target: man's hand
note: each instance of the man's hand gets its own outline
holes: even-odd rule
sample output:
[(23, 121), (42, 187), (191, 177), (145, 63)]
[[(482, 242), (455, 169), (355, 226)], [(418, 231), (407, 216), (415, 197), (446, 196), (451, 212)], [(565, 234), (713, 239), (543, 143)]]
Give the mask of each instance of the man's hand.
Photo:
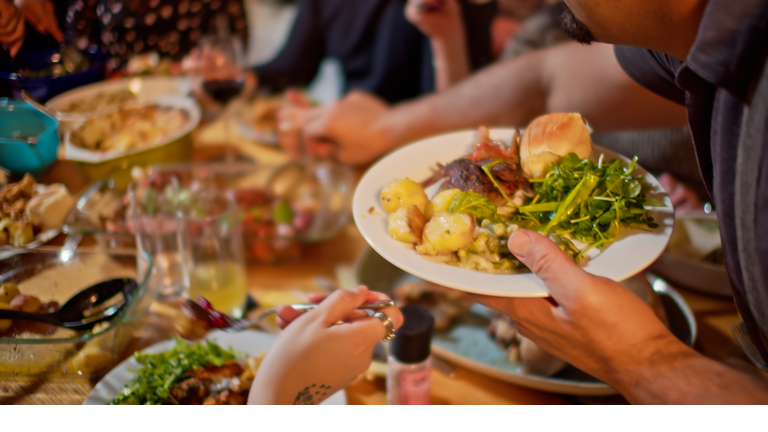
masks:
[(15, 4), (22, 12), (26, 20), (41, 34), (47, 34), (51, 36), (59, 42), (63, 42), (64, 36), (58, 24), (55, 13), (55, 4), (50, 0), (15, 0)]
[(354, 165), (366, 164), (371, 162), (395, 146), (390, 137), (391, 130), (386, 123), (390, 109), (384, 101), (370, 94), (358, 91), (353, 91), (336, 103), (323, 107), (313, 109), (307, 113), (304, 135), (309, 151), (322, 156), (334, 156), (343, 163)]
[(676, 214), (679, 214), (694, 210), (703, 210), (703, 204), (696, 193), (681, 182), (676, 179), (668, 173), (663, 173), (658, 180), (670, 196), (670, 198)]
[(509, 237), (509, 250), (543, 281), (557, 305), (545, 298), (531, 299), (501, 298), (473, 295), (476, 301), (506, 314), (516, 322), (519, 333), (532, 340), (548, 352), (601, 379), (620, 390), (625, 388), (633, 370), (653, 363), (660, 353), (685, 351), (686, 347), (675, 338), (658, 319), (649, 306), (627, 288), (616, 282), (589, 274), (575, 264), (573, 260), (554, 243), (542, 235), (525, 230), (518, 230)]
[(516, 321), (518, 331), (550, 353), (609, 384), (634, 403), (723, 404), (768, 403), (768, 386), (764, 381), (734, 370), (702, 356), (680, 342), (668, 331), (645, 302), (619, 283), (589, 274), (578, 266), (549, 239), (526, 230), (517, 230), (509, 237), (508, 249), (544, 282), (553, 298), (526, 299), (502, 298), (472, 295), (476, 301), (506, 314)]

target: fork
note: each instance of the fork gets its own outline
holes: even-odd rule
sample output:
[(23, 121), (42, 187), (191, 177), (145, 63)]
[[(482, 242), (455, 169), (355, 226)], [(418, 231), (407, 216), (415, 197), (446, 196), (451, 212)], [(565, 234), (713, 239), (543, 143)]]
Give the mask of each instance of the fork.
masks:
[(748, 335), (745, 327), (743, 323), (740, 323), (732, 327), (732, 333), (741, 347), (743, 351), (755, 366), (765, 371), (768, 371), (768, 365), (757, 350)]
[[(254, 318), (246, 318), (237, 320), (226, 316), (228, 327), (221, 329), (226, 332), (238, 332), (252, 327), (259, 324), (263, 320), (269, 316), (277, 312), (278, 309), (283, 306), (287, 306), (298, 311), (308, 311), (317, 308), (320, 304), (291, 304), (287, 305), (276, 306), (266, 309), (260, 313)], [(394, 300), (384, 300), (367, 304), (359, 307), (358, 310), (375, 310), (395, 306)]]

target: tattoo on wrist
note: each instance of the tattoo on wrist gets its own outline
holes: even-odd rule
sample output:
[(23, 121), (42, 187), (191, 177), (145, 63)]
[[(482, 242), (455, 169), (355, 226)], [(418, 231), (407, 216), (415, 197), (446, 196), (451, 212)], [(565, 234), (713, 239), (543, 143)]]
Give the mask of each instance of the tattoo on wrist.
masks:
[(306, 387), (298, 393), (294, 401), (293, 405), (315, 405), (320, 403), (327, 397), (331, 387), (323, 384), (318, 385), (313, 383), (311, 386)]

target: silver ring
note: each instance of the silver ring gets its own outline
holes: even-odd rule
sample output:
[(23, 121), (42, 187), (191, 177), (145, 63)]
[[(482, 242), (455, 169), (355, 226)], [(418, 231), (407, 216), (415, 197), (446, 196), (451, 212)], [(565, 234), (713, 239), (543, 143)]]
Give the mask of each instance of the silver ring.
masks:
[(380, 311), (375, 311), (371, 316), (375, 317), (381, 321), (385, 327), (387, 332), (386, 336), (382, 340), (385, 342), (390, 340), (395, 337), (395, 329), (392, 321), (390, 317), (384, 313)]

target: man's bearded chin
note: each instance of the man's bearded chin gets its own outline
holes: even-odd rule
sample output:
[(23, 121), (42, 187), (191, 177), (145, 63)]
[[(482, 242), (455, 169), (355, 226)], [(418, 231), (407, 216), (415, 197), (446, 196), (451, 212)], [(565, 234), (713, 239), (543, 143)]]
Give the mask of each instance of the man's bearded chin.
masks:
[(577, 19), (567, 4), (563, 3), (563, 9), (559, 18), (561, 27), (569, 38), (582, 44), (588, 45), (597, 41), (587, 26)]

